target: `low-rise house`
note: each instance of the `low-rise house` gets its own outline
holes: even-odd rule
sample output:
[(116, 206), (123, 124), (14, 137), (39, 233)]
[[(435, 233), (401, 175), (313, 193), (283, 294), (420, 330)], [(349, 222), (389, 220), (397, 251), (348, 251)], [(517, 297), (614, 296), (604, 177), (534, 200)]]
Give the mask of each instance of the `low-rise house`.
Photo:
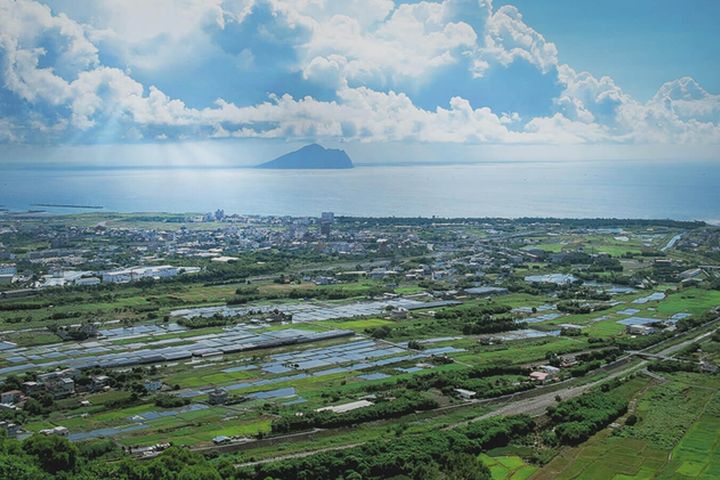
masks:
[(648, 335), (656, 333), (657, 330), (653, 327), (645, 325), (627, 325), (627, 332), (632, 335)]
[(431, 276), (432, 280), (436, 281), (446, 279), (451, 275), (449, 271), (445, 270), (436, 270), (432, 272)]
[(102, 275), (102, 283), (129, 283), (132, 279), (132, 275), (131, 271), (127, 270), (120, 270), (118, 271), (114, 271), (104, 272)]
[(80, 286), (93, 286), (98, 285), (101, 283), (101, 279), (98, 277), (93, 276), (89, 277), (83, 277), (75, 281), (75, 285)]
[(44, 388), (42, 384), (34, 381), (27, 381), (22, 383), (22, 388), (23, 392), (27, 395), (31, 395), (40, 391)]
[(560, 372), (560, 368), (549, 365), (543, 365), (539, 367), (537, 369), (546, 373), (550, 376), (552, 377), (557, 376)]
[(54, 372), (50, 372), (42, 374), (37, 375), (37, 382), (41, 384), (47, 384), (47, 383), (60, 377), (59, 372), (57, 371), (52, 371)]
[(63, 377), (67, 377), (76, 380), (81, 376), (81, 372), (80, 369), (76, 368), (67, 368), (59, 371), (59, 375)]
[(48, 429), (40, 430), (39, 434), (40, 433), (46, 435), (56, 435), (60, 436), (67, 437), (69, 433), (69, 431), (66, 427), (62, 426), (58, 426)]
[(91, 377), (91, 384), (90, 389), (93, 391), (98, 391), (102, 390), (106, 386), (107, 386), (110, 380), (109, 376), (103, 375), (97, 375)]
[(394, 319), (406, 319), (408, 316), (408, 311), (406, 308), (402, 307), (396, 307), (389, 311), (390, 316)]
[(550, 375), (546, 372), (534, 371), (529, 374), (529, 378), (534, 382), (544, 384), (542, 383), (547, 383), (549, 380)]
[(560, 324), (560, 331), (561, 335), (566, 336), (578, 336), (582, 334), (582, 326), (573, 324)]
[(231, 442), (232, 439), (230, 437), (222, 435), (221, 435), (214, 437), (212, 440), (215, 445), (220, 445), (225, 444)]
[(316, 412), (329, 411), (339, 414), (344, 413), (361, 408), (371, 406), (375, 403), (367, 400), (359, 400), (357, 401), (351, 402), (344, 404), (334, 406), (330, 406), (319, 408), (315, 410)]
[(13, 282), (17, 273), (16, 264), (0, 264), (0, 284), (9, 284)]
[(0, 393), (0, 403), (8, 404), (13, 405), (20, 402), (24, 398), (23, 393), (19, 390), (10, 390), (5, 392)]
[(381, 280), (391, 276), (398, 275), (399, 272), (392, 270), (388, 270), (381, 268), (376, 268), (371, 271), (369, 275), (370, 278), (376, 280)]
[(85, 340), (89, 338), (93, 338), (98, 336), (98, 330), (96, 325), (92, 323), (85, 323), (78, 326), (69, 326), (59, 327), (55, 332), (58, 336), (64, 340)]
[(470, 390), (459, 388), (455, 388), (454, 391), (459, 397), (465, 400), (469, 400), (475, 397), (478, 394), (475, 392)]
[(571, 355), (564, 355), (560, 357), (560, 366), (563, 368), (567, 368), (575, 365), (578, 363), (577, 359), (575, 355), (569, 354)]
[(0, 264), (0, 275), (8, 275), (12, 276), (16, 274), (17, 273), (17, 269), (15, 264)]
[(75, 393), (75, 383), (72, 378), (64, 377), (58, 377), (60, 378), (55, 378), (45, 383), (45, 386), (48, 392), (56, 399), (69, 397)]
[(9, 438), (15, 438), (21, 430), (20, 426), (14, 423), (6, 421), (0, 421), (0, 430), (4, 430)]
[(226, 389), (217, 388), (209, 393), (209, 404), (214, 405), (222, 405), (228, 402), (228, 393)]
[(479, 287), (475, 287), (469, 288), (464, 289), (464, 292), (469, 295), (480, 297), (485, 297), (497, 295), (504, 295), (509, 293), (508, 289), (500, 287), (484, 286)]
[(706, 272), (701, 268), (692, 268), (682, 272), (678, 274), (678, 277), (684, 280), (697, 279), (703, 278), (707, 276)]
[(712, 363), (705, 361), (701, 361), (699, 367), (700, 371), (704, 373), (709, 373), (713, 374), (717, 373), (720, 369), (718, 366)]
[(144, 385), (145, 390), (149, 392), (156, 392), (161, 390), (163, 386), (163, 385), (162, 381), (156, 380), (145, 380)]

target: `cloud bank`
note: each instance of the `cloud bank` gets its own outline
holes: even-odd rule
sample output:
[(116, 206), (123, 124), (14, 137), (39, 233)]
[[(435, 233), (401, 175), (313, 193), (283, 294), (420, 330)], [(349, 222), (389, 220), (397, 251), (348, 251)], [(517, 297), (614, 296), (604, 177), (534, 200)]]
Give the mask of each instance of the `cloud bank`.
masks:
[(648, 102), (638, 102), (607, 76), (598, 78), (559, 62), (557, 47), (524, 22), (521, 12), (511, 5), (494, 9), (491, 0), (453, 0), (398, 3), (391, 0), (107, 0), (101, 2), (0, 0), (0, 142), (43, 144), (194, 140), (218, 138), (277, 138), (291, 141), (308, 140), (356, 142), (437, 142), (491, 144), (720, 144), (720, 96), (709, 93), (689, 77), (668, 81)]

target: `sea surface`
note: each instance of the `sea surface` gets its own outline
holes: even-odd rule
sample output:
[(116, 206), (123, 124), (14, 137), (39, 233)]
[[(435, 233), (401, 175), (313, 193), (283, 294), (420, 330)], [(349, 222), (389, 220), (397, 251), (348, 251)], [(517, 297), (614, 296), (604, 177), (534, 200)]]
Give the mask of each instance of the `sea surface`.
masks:
[(700, 219), (716, 222), (720, 219), (720, 163), (714, 162), (599, 162), (509, 162), (451, 165), (363, 166), (348, 170), (258, 170), (250, 168), (126, 168), (0, 167), (0, 207), (14, 211), (42, 209), (53, 212), (84, 211), (32, 206), (39, 204), (97, 205), (108, 211), (205, 212), (221, 208), (230, 213), (293, 215), (317, 215), (322, 211), (333, 211), (338, 215), (375, 216), (515, 217), (531, 216)]

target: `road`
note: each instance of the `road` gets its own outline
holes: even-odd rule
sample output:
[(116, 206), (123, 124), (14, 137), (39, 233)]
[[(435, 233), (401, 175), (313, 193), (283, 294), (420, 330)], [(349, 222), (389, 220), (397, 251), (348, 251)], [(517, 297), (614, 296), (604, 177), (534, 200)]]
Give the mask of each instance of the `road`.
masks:
[(364, 444), (364, 441), (359, 443), (356, 443), (324, 448), (310, 451), (299, 452), (297, 453), (274, 457), (257, 461), (243, 463), (234, 465), (236, 468), (247, 467), (269, 463), (282, 460), (302, 458), (325, 452), (335, 451), (348, 449), (360, 446)]
[(665, 246), (661, 248), (661, 252), (665, 252), (669, 250), (674, 247), (674, 245), (682, 238), (683, 232), (672, 237)]

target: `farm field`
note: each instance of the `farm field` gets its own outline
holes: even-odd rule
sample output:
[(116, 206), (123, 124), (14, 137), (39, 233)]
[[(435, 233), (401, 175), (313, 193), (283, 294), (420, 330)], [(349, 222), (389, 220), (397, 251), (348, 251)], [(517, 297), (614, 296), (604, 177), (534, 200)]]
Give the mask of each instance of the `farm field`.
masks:
[(709, 385), (697, 382), (702, 378), (697, 374), (669, 374), (666, 383), (656, 384), (641, 393), (637, 400), (637, 407), (633, 413), (638, 419), (634, 425), (628, 425), (626, 417), (617, 422), (617, 426), (602, 431), (580, 446), (561, 451), (558, 456), (531, 478), (535, 480), (554, 479), (612, 479), (616, 480), (637, 479), (709, 479), (717, 477), (717, 465), (720, 460), (720, 429), (720, 398), (718, 394), (719, 381), (715, 378)]
[[(717, 413), (713, 399), (720, 387), (714, 367), (720, 360), (720, 337), (715, 333), (720, 296), (711, 272), (689, 268), (686, 251), (659, 251), (681, 228), (634, 226), (608, 232), (569, 227), (531, 228), (508, 222), (500, 230), (468, 225), (432, 226), (429, 232), (403, 224), (341, 224), (340, 235), (361, 238), (357, 252), (337, 254), (325, 241), (283, 240), (271, 247), (221, 253), (223, 247), (195, 249), (217, 234), (226, 240), (245, 228), (235, 226), (223, 233), (194, 227), (150, 233), (165, 217), (159, 215), (135, 230), (139, 217), (122, 219), (121, 226), (90, 227), (85, 218), (71, 228), (86, 231), (80, 245), (106, 267), (149, 259), (143, 237), (157, 235), (189, 240), (170, 253), (158, 253), (157, 263), (193, 266), (196, 273), (171, 278), (32, 289), (30, 296), (0, 298), (0, 377), (17, 408), (5, 409), (2, 417), (18, 424), (17, 443), (53, 438), (109, 459), (197, 455), (211, 468), (235, 468), (243, 480), (272, 477), (262, 467), (344, 455), (375, 461), (397, 448), (408, 448), (413, 459), (449, 440), (460, 451), (458, 459), (440, 456), (422, 460), (430, 473), (419, 473), (400, 463), (392, 467), (403, 480), (416, 480), (455, 461), (496, 480), (598, 478), (711, 478), (715, 471)], [(37, 282), (60, 281), (42, 265), (51, 244), (37, 241), (35, 233), (10, 240)], [(559, 405), (589, 416), (581, 404), (592, 398), (607, 415), (596, 422), (563, 422), (554, 412)], [(261, 222), (247, 229), (273, 241), (298, 227)], [(104, 235), (108, 228), (125, 241), (109, 249)]]

